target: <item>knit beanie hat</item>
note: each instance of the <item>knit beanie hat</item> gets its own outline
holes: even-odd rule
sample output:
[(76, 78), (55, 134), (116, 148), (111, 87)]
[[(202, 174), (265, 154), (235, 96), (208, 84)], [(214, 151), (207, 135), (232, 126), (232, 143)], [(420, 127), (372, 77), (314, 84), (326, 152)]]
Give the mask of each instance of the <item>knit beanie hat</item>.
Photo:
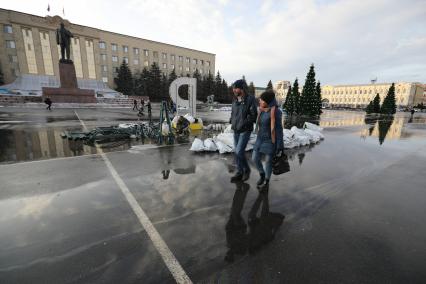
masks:
[(245, 84), (244, 80), (240, 79), (238, 80), (237, 80), (233, 83), (233, 87), (235, 88), (244, 89), (245, 85)]

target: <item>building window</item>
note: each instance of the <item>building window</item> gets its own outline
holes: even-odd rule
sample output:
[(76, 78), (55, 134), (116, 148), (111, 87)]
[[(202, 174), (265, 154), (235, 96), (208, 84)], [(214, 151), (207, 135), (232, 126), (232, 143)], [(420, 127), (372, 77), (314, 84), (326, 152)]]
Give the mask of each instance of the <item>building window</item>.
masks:
[(200, 63), (203, 67), (204, 65), (204, 60), (200, 60)]
[(153, 55), (154, 58), (158, 58), (158, 53), (159, 52), (155, 51), (154, 50)]
[(167, 69), (167, 64), (165, 63), (163, 63), (163, 69)]
[(105, 83), (108, 83), (108, 77), (102, 77), (102, 81)]
[(171, 55), (171, 61), (175, 61), (175, 55)]
[(117, 51), (117, 47), (118, 49), (117, 44), (111, 44), (111, 47), (112, 51)]
[(198, 60), (197, 59), (193, 59), (193, 64), (197, 65), (196, 64), (198, 63)]
[(11, 25), (4, 25), (4, 29), (3, 29), (5, 33), (11, 33), (9, 34), (13, 33), (13, 30)]
[(112, 62), (118, 62), (118, 56), (112, 56)]
[(185, 69), (186, 72), (189, 72), (190, 70), (189, 66), (188, 68), (187, 66)]
[(171, 69), (175, 70), (173, 69), (175, 69), (175, 65), (173, 64), (170, 65)]
[(128, 46), (122, 46), (124, 54), (125, 53), (129, 52), (128, 51)]
[(146, 60), (145, 59), (144, 64), (145, 67), (149, 67), (149, 62), (150, 61)]
[(107, 55), (105, 54), (101, 54), (101, 59), (104, 61), (108, 60), (107, 59)]
[(102, 49), (106, 49), (106, 43), (102, 41), (100, 41), (99, 44), (99, 48)]
[(102, 65), (101, 68), (101, 69), (103, 72), (107, 72), (108, 70), (106, 65)]
[(127, 64), (129, 63), (128, 57), (123, 57), (123, 61)]
[(186, 57), (186, 63), (190, 64), (188, 63), (190, 63), (190, 58), (188, 57)]
[(183, 56), (179, 56), (179, 61), (182, 62), (183, 62)]
[(199, 71), (200, 74), (203, 74), (203, 70), (201, 68)]
[(18, 61), (18, 59), (16, 55), (9, 55), (9, 61), (12, 63), (17, 63)]
[(134, 53), (135, 55), (139, 55), (139, 48), (133, 48)]
[(167, 53), (162, 53), (162, 57), (163, 59), (167, 59)]
[(210, 61), (206, 61), (206, 64), (209, 68), (210, 64)]
[(183, 71), (183, 66), (180, 65), (179, 67), (179, 71)]
[(149, 56), (149, 50), (145, 49), (144, 50), (144, 54), (145, 56)]
[(7, 48), (11, 48), (15, 49), (16, 47), (15, 41), (11, 40), (6, 40), (6, 46)]
[(134, 65), (139, 65), (139, 59), (134, 59), (133, 62)]

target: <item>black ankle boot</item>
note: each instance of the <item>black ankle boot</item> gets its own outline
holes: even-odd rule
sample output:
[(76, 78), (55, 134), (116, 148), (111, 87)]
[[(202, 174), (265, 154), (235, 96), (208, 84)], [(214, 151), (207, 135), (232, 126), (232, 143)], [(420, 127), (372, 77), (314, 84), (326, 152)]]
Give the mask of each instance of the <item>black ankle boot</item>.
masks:
[(231, 177), (231, 182), (235, 182), (240, 181), (242, 180), (243, 174), (241, 173), (236, 173), (235, 175)]
[(265, 191), (269, 190), (269, 181), (270, 180), (266, 179), (264, 184), (258, 187), (259, 191)]
[(260, 186), (264, 183), (265, 179), (265, 174), (260, 174), (260, 178), (257, 182), (257, 186), (259, 187)]

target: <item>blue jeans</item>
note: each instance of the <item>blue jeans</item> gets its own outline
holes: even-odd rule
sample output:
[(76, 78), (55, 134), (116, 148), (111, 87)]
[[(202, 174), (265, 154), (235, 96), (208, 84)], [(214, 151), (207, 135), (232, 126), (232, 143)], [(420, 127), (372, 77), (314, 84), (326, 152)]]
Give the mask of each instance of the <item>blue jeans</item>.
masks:
[(234, 133), (234, 145), (236, 162), (238, 170), (238, 173), (242, 174), (244, 172), (250, 172), (250, 168), (247, 161), (245, 154), (245, 150), (247, 145), (250, 138), (251, 133), (252, 132), (248, 131), (246, 132), (238, 133)]
[(273, 155), (271, 154), (264, 154), (265, 156), (265, 170), (262, 163), (261, 158), (262, 153), (261, 153), (258, 151), (254, 150), (252, 154), (252, 159), (256, 166), (258, 170), (261, 175), (264, 174), (266, 179), (269, 181), (272, 173), (272, 163)]

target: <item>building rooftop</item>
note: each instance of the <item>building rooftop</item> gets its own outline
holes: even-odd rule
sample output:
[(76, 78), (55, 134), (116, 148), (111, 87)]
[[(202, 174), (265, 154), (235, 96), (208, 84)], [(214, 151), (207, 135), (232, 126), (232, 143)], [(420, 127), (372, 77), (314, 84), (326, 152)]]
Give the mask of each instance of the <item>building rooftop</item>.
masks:
[[(379, 85), (377, 86), (384, 85), (390, 85), (393, 83), (389, 82), (380, 82), (382, 83), (378, 83), (370, 84), (372, 83), (362, 84), (349, 84), (333, 85), (329, 84), (322, 86), (325, 87), (353, 87), (366, 86), (370, 86)], [(395, 82), (394, 81), (395, 85), (402, 84), (422, 84), (418, 82)]]

